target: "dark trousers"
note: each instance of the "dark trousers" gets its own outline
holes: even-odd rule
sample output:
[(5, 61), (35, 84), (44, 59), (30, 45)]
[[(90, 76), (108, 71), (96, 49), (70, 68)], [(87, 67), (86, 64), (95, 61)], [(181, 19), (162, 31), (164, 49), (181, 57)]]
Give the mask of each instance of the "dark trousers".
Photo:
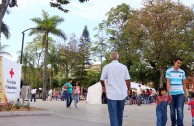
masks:
[[(183, 112), (184, 108), (183, 110), (184, 106), (184, 94), (179, 94), (175, 95), (172, 95), (172, 100), (170, 104), (170, 110), (171, 118), (172, 126), (175, 126), (177, 123), (177, 126), (183, 126), (183, 116), (184, 118)], [(177, 112), (177, 116), (176, 114)]]
[(66, 106), (67, 108), (70, 107), (72, 100), (72, 94), (71, 93), (67, 93), (66, 102)]
[(35, 94), (32, 94), (31, 97), (31, 101), (30, 99), (31, 103), (33, 98), (35, 103), (36, 101)]

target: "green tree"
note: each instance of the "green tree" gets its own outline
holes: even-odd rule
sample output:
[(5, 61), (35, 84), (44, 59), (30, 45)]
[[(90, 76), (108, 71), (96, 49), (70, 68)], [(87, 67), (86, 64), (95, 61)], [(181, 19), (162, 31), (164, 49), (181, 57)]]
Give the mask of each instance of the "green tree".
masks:
[(173, 65), (171, 62), (174, 57), (181, 57), (188, 66), (192, 63), (193, 59), (192, 52), (193, 54), (193, 42), (194, 38), (193, 34), (193, 19), (194, 15), (193, 10), (178, 2), (173, 2), (170, 0), (158, 0), (152, 1), (146, 0), (144, 4), (145, 6), (138, 11), (134, 11), (133, 18), (128, 18), (126, 27), (122, 30), (124, 30), (126, 34), (131, 34), (130, 36), (133, 41), (131, 41), (130, 45), (140, 52), (143, 60), (149, 63), (153, 63), (160, 72), (160, 85), (162, 85), (164, 78), (164, 72), (167, 66)]
[(12, 7), (17, 6), (17, 0), (2, 0), (2, 3), (0, 5), (0, 35), (2, 31), (1, 32), (2, 28), (3, 27), (4, 27), (2, 23), (3, 18), (8, 8), (8, 7)]
[(87, 65), (91, 64), (90, 63), (90, 54), (91, 42), (89, 32), (87, 26), (84, 26), (83, 33), (82, 31), (82, 36), (80, 37), (79, 48), (79, 65), (76, 67), (78, 67), (77, 70), (76, 75), (78, 75), (80, 80), (80, 84), (82, 87), (83, 82), (85, 83), (87, 82), (85, 81), (86, 82), (82, 81), (85, 80), (86, 76), (86, 72), (87, 74), (86, 69)]
[(42, 58), (43, 60), (43, 56), (44, 46), (42, 40), (42, 36), (43, 35), (39, 34), (32, 40), (34, 41), (27, 43), (27, 44), (26, 48), (31, 55), (33, 55), (34, 62), (36, 69), (36, 84), (35, 84), (37, 89), (38, 89), (40, 85), (39, 83), (41, 82), (42, 78), (40, 74), (41, 69), (43, 65)]
[(101, 64), (100, 71), (102, 71), (103, 64), (103, 60), (105, 57), (108, 51), (109, 52), (110, 52), (109, 48), (110, 49), (109, 45), (110, 45), (108, 42), (106, 35), (104, 35), (106, 32), (106, 22), (104, 21), (98, 25), (98, 26), (94, 29), (98, 31), (96, 35), (93, 37), (97, 38), (97, 41), (94, 42), (92, 48), (91, 47), (92, 54), (94, 59), (100, 60)]
[(43, 75), (43, 100), (46, 100), (46, 89), (48, 81), (48, 73), (47, 69), (48, 61), (48, 38), (49, 34), (56, 35), (54, 36), (62, 37), (65, 41), (66, 39), (65, 33), (60, 29), (57, 29), (57, 26), (64, 21), (64, 19), (60, 17), (55, 15), (50, 17), (48, 13), (43, 10), (42, 13), (42, 18), (38, 17), (32, 19), (33, 22), (37, 24), (36, 28), (42, 28), (45, 30), (41, 31), (36, 29), (33, 29), (30, 33), (30, 35), (37, 34), (39, 32), (45, 34), (43, 35), (44, 49), (44, 58)]
[(137, 52), (137, 50), (131, 47), (130, 42), (132, 41), (130, 37), (130, 33), (126, 33), (124, 29), (126, 27), (127, 23), (128, 20), (133, 17), (133, 12), (135, 11), (131, 9), (130, 6), (124, 3), (122, 4), (117, 6), (110, 9), (110, 10), (107, 14), (106, 12), (107, 17), (108, 17), (106, 21), (107, 29), (107, 33), (109, 36), (109, 42), (112, 46), (111, 50), (116, 51), (118, 52), (120, 56), (119, 60), (123, 63), (130, 69), (130, 67), (133, 63), (133, 61), (139, 60), (139, 55)]
[(53, 78), (55, 72), (55, 75), (58, 71), (58, 67), (57, 65), (58, 59), (58, 51), (56, 47), (54, 46), (52, 46), (50, 50), (48, 55), (48, 59), (50, 66), (50, 89), (53, 89)]

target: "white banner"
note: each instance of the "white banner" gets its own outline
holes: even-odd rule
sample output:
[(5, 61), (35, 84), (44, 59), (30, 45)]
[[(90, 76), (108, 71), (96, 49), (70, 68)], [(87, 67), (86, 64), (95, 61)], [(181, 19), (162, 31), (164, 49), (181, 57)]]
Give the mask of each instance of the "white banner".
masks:
[(3, 68), (4, 80), (4, 84), (6, 92), (6, 94), (8, 101), (16, 100), (16, 99), (20, 98), (20, 89), (21, 73), (21, 69), (22, 65), (20, 64), (18, 64), (7, 59), (3, 57)]

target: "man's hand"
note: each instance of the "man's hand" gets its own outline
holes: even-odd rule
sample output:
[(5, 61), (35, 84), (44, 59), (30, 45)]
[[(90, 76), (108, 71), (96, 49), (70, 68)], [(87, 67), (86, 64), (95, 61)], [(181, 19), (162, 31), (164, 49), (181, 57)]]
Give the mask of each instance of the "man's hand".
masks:
[(168, 96), (169, 100), (172, 100), (172, 97), (170, 93), (168, 93)]
[(188, 101), (188, 97), (186, 92), (184, 95), (184, 101), (187, 102)]
[(131, 93), (131, 91), (130, 90), (127, 91), (128, 95), (128, 97)]
[(106, 86), (102, 87), (102, 91), (106, 93), (106, 88), (104, 87)]

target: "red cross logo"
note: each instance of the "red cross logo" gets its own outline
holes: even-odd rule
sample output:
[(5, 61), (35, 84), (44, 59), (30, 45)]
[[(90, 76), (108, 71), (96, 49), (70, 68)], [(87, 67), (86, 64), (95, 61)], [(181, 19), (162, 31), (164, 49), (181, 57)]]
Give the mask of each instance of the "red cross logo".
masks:
[(11, 70), (9, 74), (11, 75), (11, 79), (12, 78), (14, 74), (13, 69), (12, 67)]

